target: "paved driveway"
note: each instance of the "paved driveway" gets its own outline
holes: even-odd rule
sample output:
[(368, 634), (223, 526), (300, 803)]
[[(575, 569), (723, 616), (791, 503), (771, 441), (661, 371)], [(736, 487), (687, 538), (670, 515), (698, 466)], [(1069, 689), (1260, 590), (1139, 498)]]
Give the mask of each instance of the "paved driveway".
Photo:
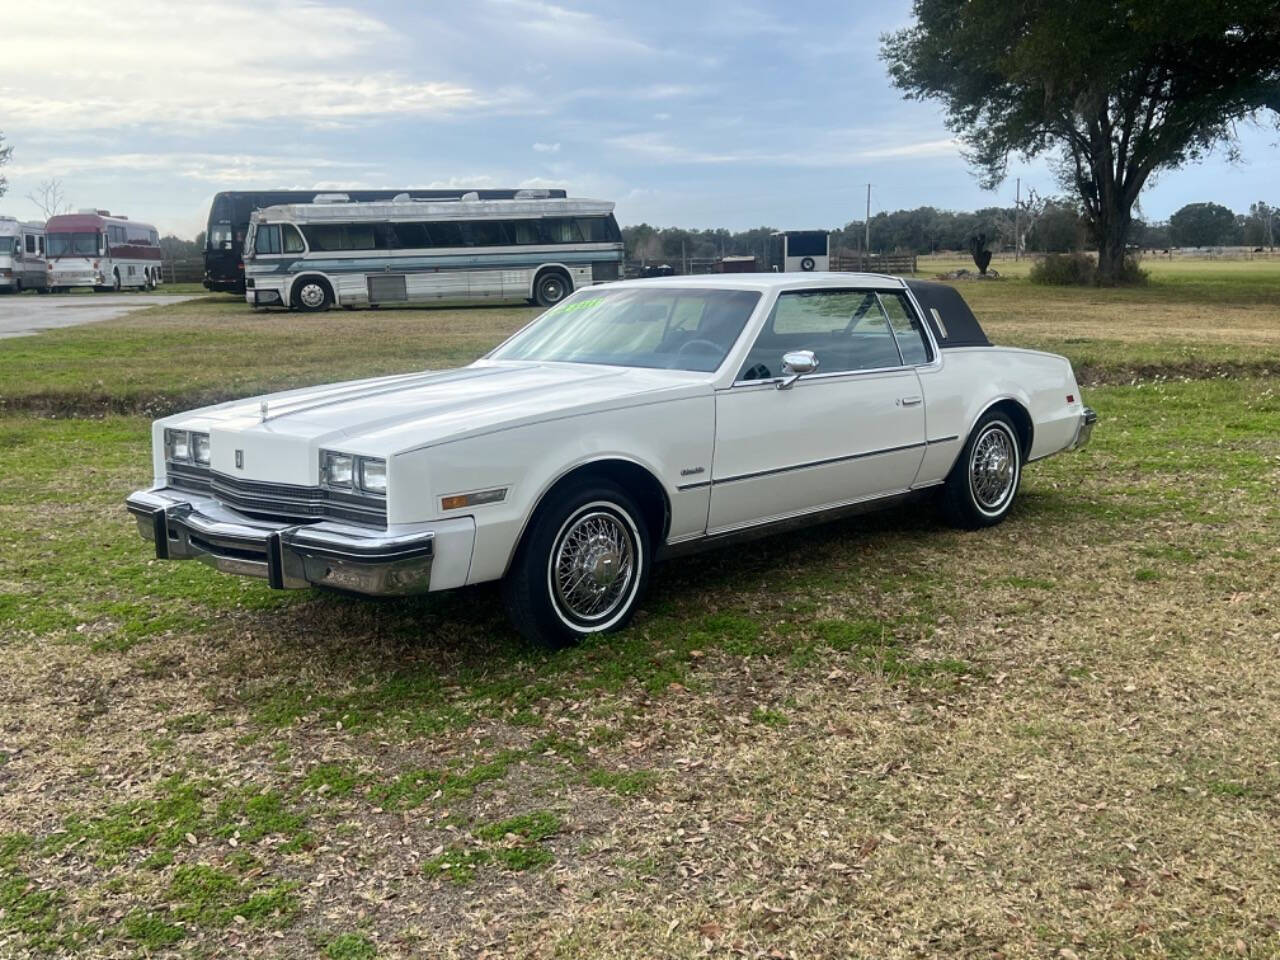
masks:
[(146, 294), (87, 294), (39, 295), (30, 293), (18, 295), (0, 295), (0, 338), (30, 335), (49, 329), (107, 320), (142, 307), (173, 304), (189, 300), (195, 297)]

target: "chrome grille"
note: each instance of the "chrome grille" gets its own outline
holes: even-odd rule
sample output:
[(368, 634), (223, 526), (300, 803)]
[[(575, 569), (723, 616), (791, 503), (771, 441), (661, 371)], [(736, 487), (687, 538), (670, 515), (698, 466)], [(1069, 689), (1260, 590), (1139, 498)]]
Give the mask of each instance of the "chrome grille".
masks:
[(185, 465), (170, 463), (166, 465), (168, 484), (175, 488), (210, 494), (221, 503), (239, 512), (264, 518), (305, 520), (334, 519), (385, 527), (387, 522), (385, 498), (337, 491), (318, 486), (306, 486), (248, 480)]

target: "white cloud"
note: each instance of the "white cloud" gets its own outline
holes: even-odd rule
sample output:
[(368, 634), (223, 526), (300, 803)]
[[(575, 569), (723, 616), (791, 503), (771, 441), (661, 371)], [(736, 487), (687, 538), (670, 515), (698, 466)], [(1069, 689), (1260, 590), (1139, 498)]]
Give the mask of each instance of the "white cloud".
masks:
[(347, 124), (389, 116), (433, 116), (509, 102), (510, 91), (500, 101), (466, 84), (394, 67), (407, 39), (376, 18), (353, 7), (328, 7), (305, 0), (229, 0), (216, 4), (135, 0), (124, 17), (116, 5), (80, 0), (57, 0), (43, 4), (20, 4), (5, 13), (6, 66), (0, 85), (9, 128), (87, 130), (143, 126), (181, 132), (258, 121), (298, 122), (315, 125)]
[[(960, 144), (952, 138), (902, 142), (894, 137), (891, 131), (844, 131), (836, 130), (809, 137), (793, 132), (790, 141), (802, 140), (812, 145), (809, 149), (774, 151), (746, 148), (712, 150), (675, 142), (665, 132), (651, 131), (621, 135), (606, 140), (609, 145), (629, 153), (641, 155), (659, 163), (698, 165), (710, 164), (775, 165), (818, 168), (844, 167), (856, 162), (870, 162), (889, 159), (922, 159), (959, 156)], [(779, 137), (761, 136), (762, 141), (778, 143)]]
[(562, 145), (558, 142), (553, 143), (535, 142), (532, 146), (533, 151), (541, 153), (558, 153)]

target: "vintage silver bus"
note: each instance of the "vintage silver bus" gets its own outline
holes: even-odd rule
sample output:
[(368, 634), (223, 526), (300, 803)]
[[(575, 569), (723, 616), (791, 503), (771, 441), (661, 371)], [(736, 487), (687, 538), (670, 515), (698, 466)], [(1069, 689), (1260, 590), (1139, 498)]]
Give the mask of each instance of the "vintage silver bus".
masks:
[(386, 202), (349, 202), (342, 195), (314, 203), (277, 205), (253, 212), (245, 242), (246, 301), (254, 307), (283, 307), (306, 311), (390, 304), (465, 301), (526, 301), (550, 307), (583, 286), (618, 279), (624, 250), (610, 202), (547, 196), (545, 191), (524, 191), (512, 199), (484, 200), (468, 194), (456, 200), (415, 200), (405, 195)]

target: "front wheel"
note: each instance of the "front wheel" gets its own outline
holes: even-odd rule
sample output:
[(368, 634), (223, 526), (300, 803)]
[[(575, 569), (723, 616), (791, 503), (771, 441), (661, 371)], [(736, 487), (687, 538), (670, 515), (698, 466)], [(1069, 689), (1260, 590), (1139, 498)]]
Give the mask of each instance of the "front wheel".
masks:
[(328, 309), (333, 301), (332, 294), (326, 282), (315, 278), (306, 278), (298, 283), (293, 292), (293, 305), (298, 309), (309, 312), (318, 312)]
[(648, 582), (651, 565), (651, 538), (640, 510), (626, 490), (606, 480), (588, 480), (555, 493), (555, 501), (541, 507), (517, 552), (517, 556), (503, 583), (503, 598), (513, 625), (528, 641), (553, 649), (564, 647), (590, 635), (618, 630), (630, 620)]
[(1007, 416), (999, 412), (990, 412), (979, 421), (946, 481), (943, 496), (943, 508), (948, 520), (955, 526), (970, 529), (992, 526), (1002, 521), (1011, 509), (1019, 486), (1021, 473), (1021, 451), (1016, 429)]
[(120, 276), (118, 271), (114, 271), (113, 274), (112, 292), (120, 292), (122, 285)]

